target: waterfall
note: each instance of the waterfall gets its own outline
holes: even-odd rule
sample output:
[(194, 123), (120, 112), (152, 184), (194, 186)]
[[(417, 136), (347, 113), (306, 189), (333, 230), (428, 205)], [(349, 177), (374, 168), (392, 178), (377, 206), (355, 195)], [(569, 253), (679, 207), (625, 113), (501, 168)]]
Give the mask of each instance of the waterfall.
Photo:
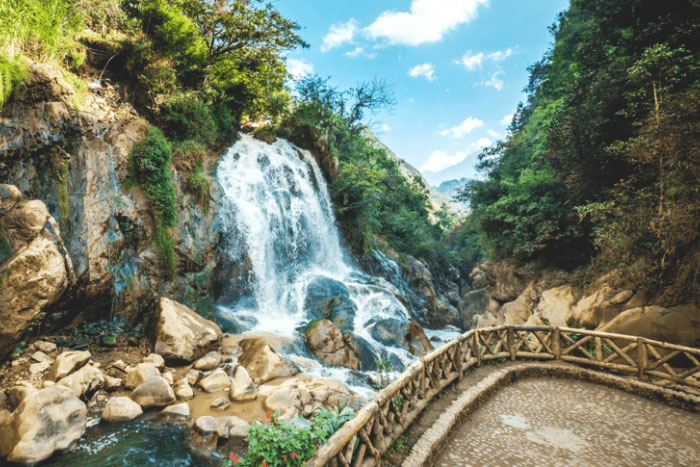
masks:
[[(268, 144), (242, 134), (240, 138), (224, 155), (217, 168), (217, 179), (224, 192), (219, 218), (222, 242), (229, 280), (219, 300), (219, 320), (237, 332), (252, 330), (295, 336), (304, 324), (326, 312), (341, 313), (350, 331), (368, 345), (372, 353), (383, 352), (401, 365), (413, 358), (401, 347), (387, 342), (373, 330), (380, 323), (405, 323), (410, 317), (410, 313), (395, 296), (400, 292), (386, 280), (364, 274), (354, 263), (342, 244), (326, 182), (320, 169), (311, 154), (283, 140)], [(322, 304), (335, 297), (340, 297), (338, 309), (324, 311)]]

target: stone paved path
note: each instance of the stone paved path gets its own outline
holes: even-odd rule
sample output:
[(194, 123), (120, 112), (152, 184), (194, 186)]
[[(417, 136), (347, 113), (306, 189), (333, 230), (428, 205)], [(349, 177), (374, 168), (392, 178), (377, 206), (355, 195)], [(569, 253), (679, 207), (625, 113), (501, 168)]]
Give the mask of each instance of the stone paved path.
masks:
[(543, 379), (524, 379), (500, 390), (481, 407), (468, 416), (434, 465), (443, 467), (462, 466), (544, 465), (551, 466), (658, 466), (675, 465), (700, 466), (700, 415), (596, 384), (562, 379)]

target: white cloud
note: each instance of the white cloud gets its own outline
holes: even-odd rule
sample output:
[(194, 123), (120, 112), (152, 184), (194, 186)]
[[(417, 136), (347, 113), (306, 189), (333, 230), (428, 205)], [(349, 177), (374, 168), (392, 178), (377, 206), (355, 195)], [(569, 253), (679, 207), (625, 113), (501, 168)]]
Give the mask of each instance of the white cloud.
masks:
[(485, 148), (491, 145), (492, 141), (488, 138), (482, 137), (484, 138), (479, 138), (476, 143), (473, 143), (472, 146), (475, 149), (480, 149)]
[(514, 116), (514, 112), (511, 112), (511, 113), (504, 116), (500, 123), (506, 125), (510, 125)]
[(385, 39), (391, 44), (399, 44), (413, 46), (440, 41), (444, 35), (459, 26), (476, 18), (479, 6), (488, 5), (488, 0), (412, 0), (410, 10), (406, 12), (385, 11), (378, 16), (372, 24), (365, 29), (366, 35), (372, 39)]
[(484, 122), (481, 120), (470, 116), (460, 124), (452, 128), (442, 131), (441, 133), (444, 137), (449, 135), (454, 138), (462, 138), (476, 129), (483, 126)]
[(456, 62), (461, 64), (469, 71), (473, 71), (477, 68), (481, 67), (484, 57), (484, 53), (481, 52), (477, 54), (473, 54), (469, 51), (463, 55), (461, 59)]
[(328, 33), (324, 36), (321, 51), (326, 52), (343, 44), (352, 41), (355, 34), (357, 32), (358, 26), (357, 20), (352, 18), (345, 23), (336, 23), (331, 26)]
[(483, 86), (492, 87), (499, 91), (503, 89), (504, 84), (503, 80), (498, 77), (505, 73), (502, 71), (496, 71), (484, 84)]
[(488, 57), (489, 60), (498, 62), (506, 59), (512, 55), (513, 53), (513, 48), (509, 48), (504, 51), (497, 51), (489, 54)]
[(367, 53), (363, 47), (359, 46), (354, 49), (354, 50), (346, 52), (345, 55), (351, 58), (356, 58), (360, 56), (364, 56), (370, 59), (372, 59), (376, 57), (376, 53)]
[(313, 66), (312, 64), (302, 60), (291, 58), (286, 61), (288, 73), (294, 78), (301, 78), (306, 75), (313, 73)]
[(431, 82), (436, 79), (435, 72), (433, 65), (429, 63), (425, 63), (423, 64), (417, 65), (409, 70), (409, 75), (415, 78), (420, 77), (424, 77), (427, 81)]
[(494, 138), (500, 138), (501, 136), (499, 133), (491, 129), (487, 130), (487, 133)]
[(450, 155), (443, 151), (438, 151), (433, 152), (429, 157), (427, 161), (420, 166), (419, 170), (422, 172), (439, 172), (459, 163), (463, 161), (467, 157), (467, 153), (458, 152), (452, 155)]
[(384, 123), (381, 126), (381, 131), (385, 133), (391, 131), (391, 127), (388, 124)]

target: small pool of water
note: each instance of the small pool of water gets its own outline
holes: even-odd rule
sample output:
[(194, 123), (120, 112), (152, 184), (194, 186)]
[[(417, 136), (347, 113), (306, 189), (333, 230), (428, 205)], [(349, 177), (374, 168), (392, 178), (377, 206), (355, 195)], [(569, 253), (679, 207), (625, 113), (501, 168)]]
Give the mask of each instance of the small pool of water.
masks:
[(501, 389), (481, 407), (468, 416), (434, 465), (446, 467), (460, 466), (545, 465), (554, 466), (586, 465), (599, 466), (623, 466), (700, 465), (700, 415), (604, 386), (577, 381), (553, 379), (527, 379)]
[(40, 464), (41, 466), (62, 467), (71, 466), (90, 467), (177, 466), (207, 467), (220, 466), (223, 460), (219, 458), (206, 459), (193, 452), (189, 447), (188, 436), (189, 429), (184, 426), (159, 420), (154, 417), (145, 417), (133, 423), (119, 424), (101, 423), (88, 429), (80, 440), (76, 449), (72, 452), (64, 452)]

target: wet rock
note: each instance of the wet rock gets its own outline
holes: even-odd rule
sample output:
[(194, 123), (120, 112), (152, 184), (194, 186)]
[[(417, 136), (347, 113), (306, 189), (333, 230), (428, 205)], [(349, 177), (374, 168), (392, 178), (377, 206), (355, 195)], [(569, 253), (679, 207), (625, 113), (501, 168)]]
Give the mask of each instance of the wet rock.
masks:
[(210, 416), (200, 416), (195, 422), (194, 427), (197, 432), (202, 436), (206, 436), (216, 431), (217, 426), (215, 418)]
[(406, 333), (408, 327), (408, 323), (394, 318), (386, 318), (379, 320), (373, 319), (370, 323), (370, 333), (374, 339), (386, 345), (400, 347)]
[(220, 397), (216, 399), (210, 404), (210, 408), (214, 410), (226, 410), (230, 405), (230, 404), (229, 400), (225, 397)]
[(228, 375), (222, 369), (218, 369), (209, 375), (201, 379), (198, 384), (204, 391), (211, 393), (219, 391), (230, 386), (230, 379)]
[(158, 318), (156, 328), (156, 338), (155, 351), (167, 360), (191, 362), (200, 357), (220, 342), (221, 331), (216, 324), (203, 318), (184, 305), (161, 296), (156, 312)]
[(307, 329), (305, 334), (307, 342), (313, 353), (317, 355), (321, 360), (330, 365), (338, 365), (353, 369), (358, 369), (359, 365), (359, 357), (355, 349), (350, 346), (339, 329), (330, 320), (319, 320), (311, 323)]
[(70, 388), (77, 397), (90, 394), (98, 389), (103, 387), (105, 380), (103, 373), (98, 369), (91, 365), (86, 365), (57, 382), (57, 384)]
[(414, 321), (409, 321), (403, 343), (410, 353), (418, 357), (422, 357), (426, 355), (434, 349), (434, 347), (426, 335), (422, 327)]
[(58, 380), (63, 378), (81, 367), (89, 361), (91, 357), (90, 351), (70, 351), (62, 352), (56, 359), (50, 375), (51, 379)]
[(144, 408), (151, 407), (164, 407), (173, 403), (176, 399), (173, 390), (163, 378), (158, 376), (152, 376), (136, 388), (131, 395), (132, 399)]
[(352, 329), (356, 312), (356, 307), (354, 303), (350, 298), (349, 292), (345, 284), (341, 282), (328, 277), (320, 276), (313, 280), (307, 287), (304, 308), (307, 317), (309, 321), (322, 320), (326, 319), (332, 321), (334, 325), (342, 330), (347, 329)]
[(189, 400), (194, 397), (194, 393), (192, 388), (186, 379), (181, 379), (177, 384), (174, 390), (175, 394), (179, 400)]
[(234, 370), (230, 388), (229, 397), (234, 401), (242, 402), (243, 401), (253, 400), (257, 397), (255, 384), (244, 367), (239, 365)]
[(76, 397), (71, 390), (60, 385), (27, 394), (12, 414), (6, 421), (2, 436), (0, 436), (0, 457), (7, 456), (7, 461), (25, 464), (33, 464), (49, 458), (54, 452), (66, 449), (80, 438), (85, 430), (87, 418), (87, 409), (85, 404)]
[(276, 378), (292, 376), (298, 373), (298, 368), (289, 360), (276, 353), (264, 339), (258, 338), (240, 340), (239, 346), (243, 350), (243, 354), (239, 358), (239, 364), (246, 368), (249, 375), (256, 384), (261, 384)]
[(150, 363), (154, 366), (159, 370), (163, 370), (165, 365), (165, 361), (164, 361), (163, 357), (157, 354), (151, 353), (142, 361), (145, 363)]
[(127, 388), (132, 389), (136, 388), (151, 377), (156, 376), (160, 377), (161, 375), (160, 371), (151, 363), (144, 362), (138, 364), (134, 367), (126, 367), (126, 377), (124, 383)]
[(177, 404), (171, 405), (167, 407), (160, 412), (163, 415), (177, 417), (186, 418), (190, 418), (190, 408), (188, 403), (185, 402)]
[(102, 412), (101, 417), (104, 420), (108, 422), (128, 422), (134, 420), (142, 415), (143, 413), (141, 406), (129, 398), (121, 396), (123, 397), (113, 397), (109, 399)]
[(222, 361), (222, 357), (220, 353), (213, 351), (208, 353), (196, 361), (194, 365), (194, 369), (205, 371), (209, 371), (214, 370), (219, 367)]

